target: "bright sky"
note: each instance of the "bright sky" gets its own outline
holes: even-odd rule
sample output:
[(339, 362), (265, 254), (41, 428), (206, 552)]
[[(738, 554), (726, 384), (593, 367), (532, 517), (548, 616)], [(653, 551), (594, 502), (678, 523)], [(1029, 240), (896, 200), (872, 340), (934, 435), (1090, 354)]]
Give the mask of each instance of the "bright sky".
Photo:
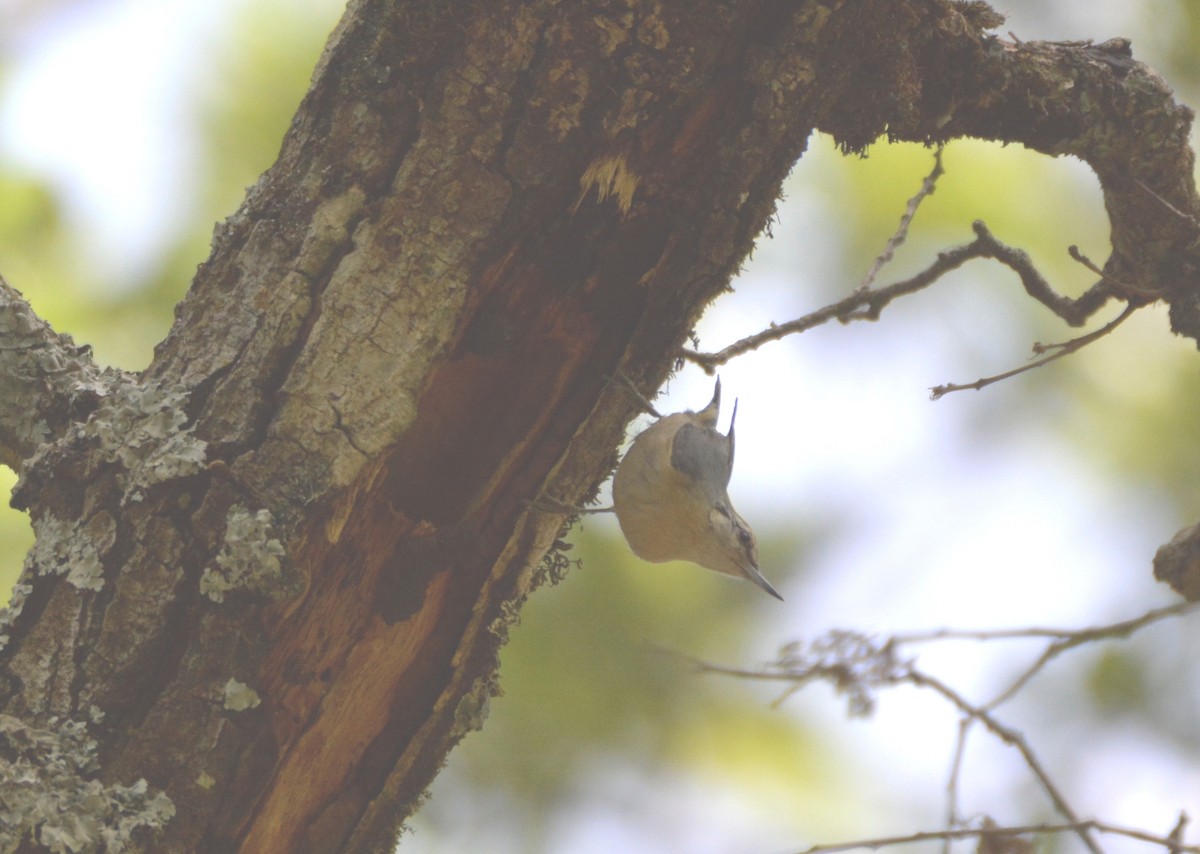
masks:
[(51, 176), (65, 195), (68, 214), (85, 226), (79, 232), (93, 236), (94, 259), (112, 273), (112, 281), (126, 280), (153, 256), (178, 222), (179, 200), (192, 190), (188, 114), (179, 104), (181, 80), (186, 87), (215, 58), (209, 54), (207, 37), (231, 6), (230, 0), (197, 3), (192, 0), (116, 0), (112, 2), (75, 3), (4, 42), (17, 58), (5, 108), (0, 115), (0, 144), (9, 153)]
[[(1013, 350), (984, 344), (965, 349), (962, 324), (923, 317), (919, 306), (891, 311), (879, 324), (831, 327), (762, 349), (720, 370), (726, 394), (739, 399), (737, 466), (730, 494), (764, 539), (835, 518), (850, 518), (854, 528), (830, 539), (805, 568), (763, 566), (787, 600), (783, 606), (763, 598), (758, 653), (766, 659), (784, 642), (839, 626), (874, 632), (940, 627), (1072, 626), (1124, 617), (1173, 598), (1149, 578), (1149, 558), (1175, 531), (1162, 529), (1162, 505), (1151, 490), (1130, 495), (1095, 474), (1072, 448), (1036, 429), (1041, 413), (996, 412), (1021, 404), (1020, 384), (929, 402), (928, 387), (1008, 369)], [(95, 234), (95, 261), (119, 279), (153, 260), (191, 186), (187, 119), (178, 106), (180, 88), (219, 58), (205, 40), (234, 0), (114, 0), (79, 4), (37, 28), (6, 35), (0, 43), (17, 58), (0, 116), (0, 148), (48, 175), (60, 186), (83, 232)], [(867, 269), (837, 270), (824, 246), (837, 216), (821, 204), (836, 155), (823, 143), (797, 167), (771, 243), (763, 243), (739, 285), (706, 318), (700, 330), (705, 348), (716, 349), (737, 337), (819, 307), (812, 282), (850, 286)], [(1200, 813), (1200, 776), (1144, 732), (1109, 739), (1072, 758), (1079, 779), (1120, 780), (1121, 786), (1089, 786), (1082, 809), (1166, 833), (1181, 806)], [(839, 702), (805, 703), (807, 714), (819, 707), (831, 730), (903, 787), (938, 787), (948, 765), (946, 717), (911, 692), (888, 697), (872, 722), (845, 723)], [(580, 818), (556, 850), (657, 850), (654, 835), (598, 812)], [(929, 656), (963, 690), (981, 690), (1011, 668), (997, 648), (964, 645)], [(662, 411), (701, 407), (711, 395), (711, 379), (687, 368), (657, 404)], [(975, 787), (1003, 791), (1028, 775), (1002, 751), (972, 775)], [(1010, 282), (985, 304), (970, 295), (951, 304), (965, 318), (1014, 296)], [(708, 834), (689, 851), (732, 850), (741, 828)], [(794, 828), (782, 826), (772, 840), (781, 850), (824, 840), (797, 839)], [(1111, 22), (1106, 32), (1082, 33), (1051, 22), (1056, 35), (1105, 38), (1130, 26)], [(1037, 23), (1013, 17), (1008, 27), (1025, 37), (1037, 36)], [(1145, 336), (1161, 336), (1162, 317), (1145, 320)], [(1048, 745), (1044, 756), (1062, 759), (1072, 747)], [(406, 840), (405, 850), (425, 850), (420, 832)], [(702, 573), (694, 583), (728, 584)], [(1071, 21), (1072, 7), (1062, 3), (1059, 15)]]

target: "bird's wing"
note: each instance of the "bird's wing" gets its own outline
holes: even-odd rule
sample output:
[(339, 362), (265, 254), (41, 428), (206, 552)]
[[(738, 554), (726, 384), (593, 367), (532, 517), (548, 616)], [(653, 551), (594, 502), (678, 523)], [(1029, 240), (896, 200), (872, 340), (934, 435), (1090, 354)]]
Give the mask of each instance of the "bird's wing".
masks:
[(710, 428), (692, 421), (681, 426), (674, 436), (671, 449), (671, 464), (673, 468), (690, 478), (704, 489), (713, 492), (712, 498), (720, 497), (727, 488), (732, 472), (732, 445), (729, 438)]

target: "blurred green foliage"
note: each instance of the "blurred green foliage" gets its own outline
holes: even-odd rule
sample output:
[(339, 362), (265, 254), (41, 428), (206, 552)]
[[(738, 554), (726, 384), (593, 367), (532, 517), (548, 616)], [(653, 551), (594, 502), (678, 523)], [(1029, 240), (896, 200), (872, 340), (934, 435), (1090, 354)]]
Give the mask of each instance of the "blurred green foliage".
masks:
[(1090, 698), (1097, 711), (1107, 716), (1117, 716), (1144, 710), (1147, 699), (1146, 671), (1143, 663), (1126, 649), (1115, 647), (1108, 647), (1095, 657), (1087, 673), (1086, 683)]
[[(443, 849), (423, 836), (432, 830), (461, 833), (475, 807), (469, 792), (504, 791), (523, 812), (565, 810), (587, 798), (575, 787), (620, 760), (646, 781), (669, 778), (685, 770), (689, 779), (738, 800), (753, 815), (795, 829), (833, 831), (844, 824), (840, 811), (882, 796), (863, 785), (856, 769), (817, 728), (770, 704), (782, 690), (697, 671), (696, 660), (733, 664), (748, 658), (749, 624), (762, 614), (765, 597), (757, 588), (680, 563), (648, 567), (633, 557), (620, 539), (594, 532), (591, 527), (574, 535), (587, 561), (568, 580), (531, 598), (502, 653), (502, 696), (494, 699), (484, 732), (471, 735), (452, 757), (453, 774), (435, 784), (432, 802), (415, 819), (417, 850), (463, 850), (462, 837)], [(542, 823), (532, 820), (509, 830), (511, 850), (550, 850)], [(618, 807), (630, 822), (654, 809), (651, 785), (641, 795), (631, 786), (630, 803)]]
[[(564, 762), (580, 759), (580, 752), (637, 746), (644, 757), (658, 762), (703, 754), (715, 762), (730, 745), (698, 741), (693, 727), (713, 727), (714, 720), (738, 719), (740, 748), (790, 762), (811, 747), (793, 733), (780, 740), (780, 716), (761, 706), (761, 692), (750, 692), (744, 684), (714, 675), (698, 680), (691, 656), (736, 662), (746, 647), (745, 624), (762, 606), (762, 593), (750, 586), (705, 573), (702, 576), (709, 583), (695, 583), (699, 569), (683, 563), (648, 570), (614, 537), (579, 534), (588, 563), (573, 573), (572, 582), (533, 597), (504, 651), (503, 697), (491, 722), (497, 730), (493, 746), (511, 740), (540, 743), (543, 749), (524, 758), (531, 780), (547, 772), (555, 779)], [(487, 768), (487, 747), (481, 747), (481, 768)], [(750, 708), (745, 707), (751, 693), (759, 693)], [(513, 715), (502, 711), (510, 705), (521, 710)]]

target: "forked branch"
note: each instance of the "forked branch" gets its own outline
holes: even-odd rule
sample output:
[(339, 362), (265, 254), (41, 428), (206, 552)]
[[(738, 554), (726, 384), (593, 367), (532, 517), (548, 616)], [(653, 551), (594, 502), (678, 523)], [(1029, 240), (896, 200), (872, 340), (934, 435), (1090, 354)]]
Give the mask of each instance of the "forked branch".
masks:
[[(1025, 251), (1005, 244), (994, 236), (982, 221), (975, 221), (972, 226), (976, 236), (970, 243), (939, 253), (934, 262), (914, 276), (877, 289), (859, 288), (840, 301), (783, 324), (773, 324), (766, 329), (742, 339), (716, 352), (704, 353), (688, 349), (682, 351), (683, 357), (697, 364), (710, 374), (718, 367), (767, 343), (817, 327), (835, 319), (843, 323), (860, 320), (875, 321), (892, 301), (930, 286), (948, 273), (977, 258), (991, 258), (1010, 268), (1018, 275), (1026, 292), (1071, 326), (1081, 326), (1114, 295), (1128, 300), (1131, 307), (1139, 307), (1155, 295), (1140, 290), (1133, 293), (1122, 290), (1104, 276), (1076, 299), (1057, 293), (1036, 268)], [(1069, 345), (1060, 345), (1072, 353), (1095, 338), (1084, 335), (1085, 340)], [(1024, 366), (1021, 371), (1037, 366)]]
[(70, 423), (82, 421), (106, 393), (116, 373), (102, 371), (92, 359), (89, 346), (76, 346), (69, 336), (59, 334), (37, 315), (21, 294), (0, 276), (0, 398), (5, 405), (0, 413), (0, 463), (20, 472), (26, 460), (46, 441), (60, 434)]
[[(1027, 252), (1000, 242), (980, 220), (973, 223), (975, 241), (939, 254), (933, 263), (915, 276), (878, 289), (871, 289), (879, 272), (893, 257), (896, 249), (907, 239), (909, 228), (922, 202), (935, 191), (938, 178), (943, 174), (941, 145), (935, 151), (933, 167), (916, 194), (909, 200), (899, 225), (858, 286), (848, 297), (788, 323), (774, 325), (710, 354), (684, 348), (681, 355), (710, 373), (730, 360), (790, 334), (800, 333), (835, 319), (845, 324), (857, 320), (876, 321), (885, 307), (899, 297), (924, 289), (973, 258), (991, 258), (1015, 271), (1027, 293), (1071, 326), (1080, 326), (1113, 296), (1126, 300), (1126, 308), (1111, 322), (1092, 332), (1061, 343), (1033, 346), (1036, 359), (1026, 365), (966, 384), (942, 384), (931, 389), (934, 400), (951, 391), (979, 389), (1056, 360), (1078, 350), (1113, 331), (1139, 307), (1163, 297), (1163, 292), (1146, 290), (1118, 280), (1103, 271), (1073, 245), (1068, 250), (1072, 258), (1099, 277), (1084, 294), (1074, 299), (1058, 293), (1035, 267)], [(1180, 217), (1186, 215), (1172, 208)]]
[(950, 392), (969, 390), (979, 390), (992, 384), (1042, 366), (1079, 350), (1091, 343), (1109, 334), (1131, 316), (1140, 306), (1130, 302), (1115, 319), (1092, 332), (1064, 342), (1048, 344), (1035, 343), (1033, 348), (1035, 356), (1043, 355), (1026, 364), (999, 374), (979, 379), (971, 383), (959, 384), (950, 383), (936, 386), (931, 389), (931, 399), (936, 400)]
[[(931, 690), (953, 705), (960, 714), (960, 724), (947, 786), (946, 829), (815, 846), (802, 854), (823, 854), (860, 848), (875, 849), (917, 842), (975, 839), (999, 843), (1020, 837), (1073, 833), (1092, 854), (1101, 852), (1096, 835), (1117, 835), (1162, 846), (1165, 851), (1200, 854), (1200, 846), (1182, 844), (1186, 817), (1182, 813), (1175, 829), (1165, 836), (1079, 816), (1034, 750), (1030, 739), (997, 717), (995, 709), (1021, 691), (1049, 662), (1066, 651), (1097, 641), (1128, 638), (1142, 629), (1170, 618), (1184, 616), (1200, 607), (1192, 602), (1152, 610), (1133, 618), (1105, 625), (1078, 629), (1031, 628), (995, 631), (959, 631), (946, 629), (924, 633), (898, 634), (879, 640), (853, 631), (836, 630), (813, 641), (786, 645), (776, 661), (759, 670), (732, 668), (701, 661), (694, 662), (701, 671), (780, 683), (785, 687), (777, 703), (783, 701), (813, 681), (826, 681), (849, 700), (849, 715), (863, 716), (872, 712), (878, 689), (904, 684)], [(1002, 827), (989, 820), (966, 820), (959, 815), (958, 794), (967, 734), (977, 724), (1017, 752), (1063, 821), (1059, 823)], [(903, 653), (911, 646), (934, 641), (961, 640), (989, 641), (1033, 638), (1048, 641), (1042, 654), (1009, 685), (987, 703), (973, 703), (945, 681), (917, 667), (915, 659)]]

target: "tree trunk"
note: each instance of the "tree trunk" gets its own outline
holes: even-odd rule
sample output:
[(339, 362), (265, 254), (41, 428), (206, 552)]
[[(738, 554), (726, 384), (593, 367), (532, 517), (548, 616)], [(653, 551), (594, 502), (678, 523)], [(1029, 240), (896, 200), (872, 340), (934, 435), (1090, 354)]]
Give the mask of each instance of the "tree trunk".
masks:
[[(1198, 336), (1193, 268), (1196, 206), (1187, 136), (1191, 114), (1120, 43), (1053, 45), (1002, 41), (983, 32), (1000, 21), (984, 4), (926, 0), (727, 0), (408, 2), (356, 0), (333, 35), (277, 160), (217, 234), (167, 337), (142, 376), (97, 370), (86, 353), (47, 329), (7, 285), (0, 286), (0, 459), (22, 473), (15, 502), (30, 511), (38, 538), (12, 606), (0, 666), (0, 757), (37, 766), (46, 796), (13, 813), (16, 831), (50, 846), (65, 834), (94, 842), (106, 831), (158, 851), (384, 851), (460, 737), (483, 723), (496, 682), (497, 653), (523, 600), (564, 561), (554, 547), (562, 517), (528, 509), (539, 493), (579, 502), (606, 477), (636, 401), (609, 378), (621, 370), (648, 392), (663, 382), (701, 311), (728, 283), (770, 217), (783, 180), (815, 128), (857, 150), (880, 135), (926, 141), (978, 135), (1085, 158), (1098, 170), (1113, 223), (1114, 253), (1105, 270), (1116, 280), (1167, 296), (1177, 331)], [(78, 825), (46, 814), (45, 803), (86, 789), (102, 795), (77, 804)]]

